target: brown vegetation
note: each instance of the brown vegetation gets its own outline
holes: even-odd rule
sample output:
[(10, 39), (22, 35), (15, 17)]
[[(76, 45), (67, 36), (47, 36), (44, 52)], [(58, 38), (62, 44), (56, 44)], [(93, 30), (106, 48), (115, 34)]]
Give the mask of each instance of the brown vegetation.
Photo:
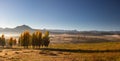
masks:
[[(10, 48), (1, 48), (0, 53), (0, 61), (30, 61), (28, 60), (33, 61), (119, 61), (120, 59), (120, 42), (111, 42), (95, 43), (71, 43), (55, 44), (53, 43), (49, 45), (50, 42), (49, 33), (47, 30), (43, 35), (41, 31), (35, 31), (35, 32), (31, 34), (31, 33), (28, 32), (30, 31), (26, 31), (24, 32), (20, 35), (20, 36), (18, 40), (18, 43), (16, 39), (12, 37), (7, 40), (6, 40), (4, 36), (5, 35), (1, 36), (0, 40), (1, 46), (2, 46), (2, 43), (3, 43), (3, 46), (6, 46), (7, 44), (12, 47)], [(106, 37), (86, 37), (88, 36), (77, 37), (79, 36), (75, 37), (71, 36), (69, 37), (65, 35), (64, 39), (65, 38), (71, 38), (71, 37), (77, 40), (87, 40), (92, 41), (90, 40), (95, 41), (104, 41), (104, 39), (102, 39)], [(45, 48), (41, 46), (49, 47), (47, 48)], [(6, 41), (5, 42), (1, 42), (1, 41)], [(58, 41), (60, 41), (59, 38)], [(23, 49), (26, 48), (28, 49)], [(33, 48), (35, 49), (32, 49)]]
[(22, 33), (21, 34), (19, 37), (18, 42), (17, 41), (15, 38), (11, 37), (9, 39), (5, 39), (4, 35), (3, 34), (0, 38), (0, 45), (4, 47), (4, 46), (9, 45), (6, 47), (10, 46), (11, 48), (14, 44), (15, 47), (17, 43), (18, 46), (23, 46), (25, 48), (29, 48), (27, 47), (32, 46), (34, 48), (40, 47), (39, 48), (42, 46), (43, 48), (43, 46), (48, 47), (48, 46), (50, 42), (49, 37), (49, 33), (47, 30), (43, 36), (41, 31), (36, 31), (31, 35), (29, 31), (25, 31)]

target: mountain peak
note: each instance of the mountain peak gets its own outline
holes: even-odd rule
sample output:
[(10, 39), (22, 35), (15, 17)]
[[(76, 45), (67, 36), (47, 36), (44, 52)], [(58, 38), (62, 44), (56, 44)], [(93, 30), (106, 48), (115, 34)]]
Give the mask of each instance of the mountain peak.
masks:
[(27, 25), (23, 25), (15, 27), (15, 29), (27, 30), (32, 29), (32, 28)]
[(27, 27), (31, 28), (29, 26), (24, 24), (25, 25), (21, 25), (21, 27)]

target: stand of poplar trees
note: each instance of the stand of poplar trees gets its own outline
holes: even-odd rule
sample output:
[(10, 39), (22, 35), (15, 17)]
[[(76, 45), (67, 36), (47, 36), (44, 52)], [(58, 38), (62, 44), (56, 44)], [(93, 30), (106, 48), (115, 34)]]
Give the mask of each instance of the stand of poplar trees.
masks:
[[(25, 47), (23, 48), (29, 48), (27, 47), (32, 46), (32, 48), (37, 48), (44, 47), (42, 46), (48, 47), (48, 46), (50, 42), (49, 36), (49, 32), (47, 30), (43, 35), (41, 31), (38, 31), (40, 30), (33, 32), (35, 33), (30, 34), (30, 32), (26, 30), (27, 31), (25, 31), (22, 33), (21, 34), (19, 37), (18, 41), (18, 45), (21, 46)], [(17, 44), (17, 40), (11, 37), (7, 40), (5, 38), (3, 34), (0, 38), (0, 44), (3, 48), (7, 43), (12, 49), (12, 46)]]
[(50, 43), (49, 36), (49, 32), (47, 31), (46, 30), (45, 34), (41, 34), (43, 33), (41, 31), (37, 31), (32, 34), (32, 35), (28, 32), (30, 31), (26, 31), (22, 33), (19, 38), (19, 44), (22, 46), (24, 46), (24, 48), (29, 48), (27, 47), (32, 45), (33, 48), (38, 48), (36, 47), (40, 48), (40, 46), (43, 46), (48, 47), (49, 43)]

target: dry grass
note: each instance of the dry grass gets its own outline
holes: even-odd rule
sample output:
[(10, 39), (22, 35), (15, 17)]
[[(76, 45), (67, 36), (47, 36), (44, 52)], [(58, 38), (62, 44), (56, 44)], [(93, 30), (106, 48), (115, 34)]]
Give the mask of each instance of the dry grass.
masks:
[(120, 42), (106, 42), (104, 43), (88, 43), (72, 44), (51, 44), (48, 48), (34, 49), (13, 48), (14, 49), (1, 49), (0, 56), (0, 61), (120, 61)]
[(73, 50), (79, 50), (79, 52), (75, 53), (77, 52), (72, 51), (72, 54), (70, 57), (72, 57), (74, 59), (78, 59), (80, 61), (120, 61), (120, 42), (107, 42), (103, 43), (87, 43), (73, 44), (54, 44), (50, 45), (50, 48), (63, 49), (65, 49), (70, 50), (70, 51), (67, 52), (71, 52), (72, 49)]
[(69, 49), (77, 49), (90, 50), (88, 49), (93, 50), (113, 50), (120, 49), (120, 42), (105, 42), (103, 43), (86, 43), (72, 44), (52, 44), (48, 47), (52, 48), (56, 48)]

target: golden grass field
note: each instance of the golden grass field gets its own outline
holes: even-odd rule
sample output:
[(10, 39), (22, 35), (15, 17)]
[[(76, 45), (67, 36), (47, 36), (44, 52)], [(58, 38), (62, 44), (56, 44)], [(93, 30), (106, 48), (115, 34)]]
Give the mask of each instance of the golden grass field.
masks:
[(0, 51), (0, 61), (120, 61), (120, 42), (105, 42), (101, 43), (87, 43), (71, 44), (49, 44), (51, 45), (47, 48), (35, 49), (30, 48), (28, 49), (24, 49), (21, 47), (14, 46), (13, 48), (1, 48)]

